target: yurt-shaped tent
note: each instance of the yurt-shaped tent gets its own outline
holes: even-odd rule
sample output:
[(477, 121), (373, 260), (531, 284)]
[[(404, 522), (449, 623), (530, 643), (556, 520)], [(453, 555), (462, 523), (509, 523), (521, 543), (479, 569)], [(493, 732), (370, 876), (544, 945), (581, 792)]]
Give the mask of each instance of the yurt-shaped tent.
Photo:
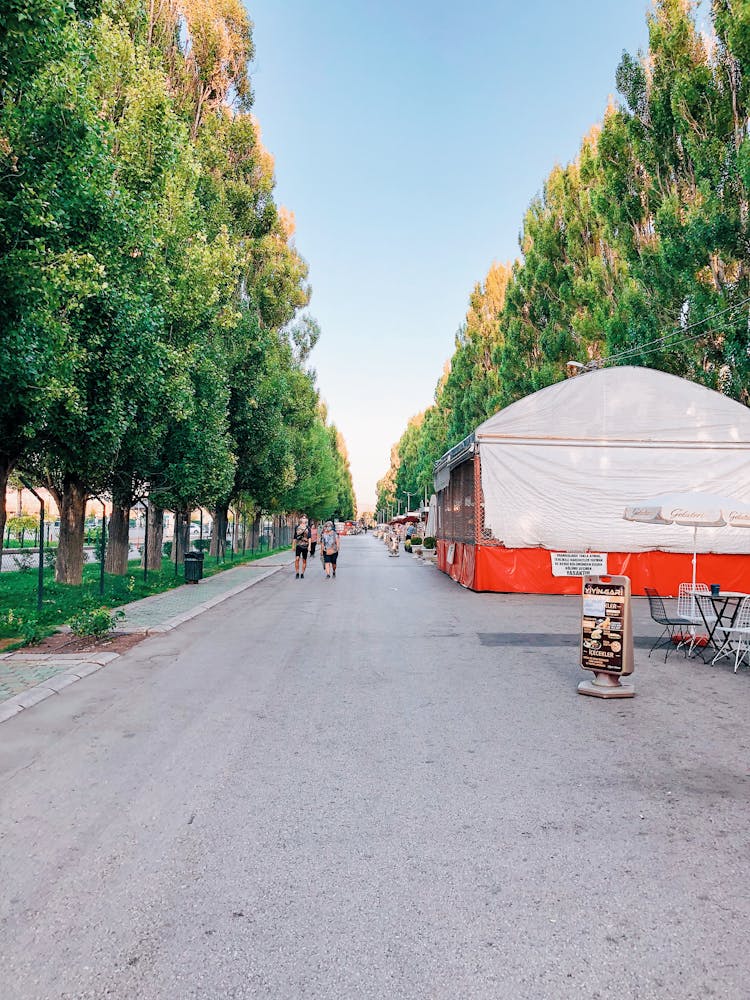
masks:
[[(608, 573), (630, 575), (635, 594), (652, 585), (664, 595), (676, 593), (679, 583), (691, 579), (693, 533), (684, 527), (634, 523), (623, 519), (624, 509), (643, 499), (674, 492), (704, 492), (750, 503), (750, 409), (698, 384), (648, 368), (618, 367), (592, 371), (538, 391), (496, 413), (436, 463), (434, 472), (437, 501), (438, 566), (461, 584), (476, 591), (543, 593), (580, 593), (580, 579), (552, 576), (552, 552), (606, 552)], [(720, 583), (724, 589), (750, 592), (750, 530), (711, 527), (698, 532), (700, 579)]]

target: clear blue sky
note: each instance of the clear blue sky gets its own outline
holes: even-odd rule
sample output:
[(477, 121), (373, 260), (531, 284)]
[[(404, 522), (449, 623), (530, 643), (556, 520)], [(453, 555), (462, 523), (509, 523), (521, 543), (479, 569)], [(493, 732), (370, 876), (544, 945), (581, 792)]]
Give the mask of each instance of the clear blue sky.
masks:
[(493, 260), (510, 260), (518, 255), (518, 233), (525, 210), (554, 164), (574, 158), (583, 135), (603, 116), (622, 51), (646, 46), (648, 0), (472, 0), (463, 3), (417, 0), (246, 0), (255, 28), (256, 57), (253, 66), (255, 108), (265, 143), (276, 160), (277, 200), (296, 214), (296, 245), (309, 264), (313, 294), (310, 310), (321, 323), (322, 337), (312, 357), (322, 394), (347, 443), (360, 509), (373, 509), (376, 480), (388, 469), (391, 445), (400, 437), (409, 418), (429, 405), (475, 282), (483, 278)]

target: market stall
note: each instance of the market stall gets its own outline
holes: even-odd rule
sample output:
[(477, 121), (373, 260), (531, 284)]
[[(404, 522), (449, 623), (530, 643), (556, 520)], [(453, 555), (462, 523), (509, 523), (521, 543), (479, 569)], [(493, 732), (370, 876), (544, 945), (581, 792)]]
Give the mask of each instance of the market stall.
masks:
[[(676, 594), (679, 583), (691, 579), (692, 541), (680, 527), (623, 521), (623, 509), (644, 498), (667, 493), (701, 491), (750, 502), (750, 409), (693, 382), (647, 368), (621, 367), (594, 371), (545, 388), (496, 413), (436, 463), (434, 472), (437, 501), (438, 566), (461, 584), (477, 591), (579, 593), (580, 578), (559, 575), (561, 559), (553, 553), (604, 553), (608, 572), (630, 576), (635, 594), (652, 585), (663, 594)], [(750, 590), (750, 532), (707, 528), (700, 533), (701, 572), (728, 589)]]

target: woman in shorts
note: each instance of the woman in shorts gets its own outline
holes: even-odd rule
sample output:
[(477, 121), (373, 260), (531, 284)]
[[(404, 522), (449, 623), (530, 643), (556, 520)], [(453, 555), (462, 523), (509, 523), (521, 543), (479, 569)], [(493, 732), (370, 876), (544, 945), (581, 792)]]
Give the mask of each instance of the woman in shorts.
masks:
[(332, 522), (328, 521), (325, 526), (321, 539), (321, 544), (326, 578), (335, 577), (336, 575), (337, 558), (339, 550), (339, 537), (335, 530)]

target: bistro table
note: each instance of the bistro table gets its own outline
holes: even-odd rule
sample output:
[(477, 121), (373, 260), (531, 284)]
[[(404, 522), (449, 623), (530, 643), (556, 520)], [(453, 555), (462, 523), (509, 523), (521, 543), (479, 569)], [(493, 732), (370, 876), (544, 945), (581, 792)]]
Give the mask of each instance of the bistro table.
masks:
[[(724, 643), (718, 644), (713, 637), (719, 625), (723, 629), (731, 628), (735, 621), (741, 603), (749, 594), (732, 591), (721, 591), (717, 594), (694, 591), (697, 605), (707, 631), (707, 642), (701, 647), (693, 647), (701, 650), (701, 658), (705, 660), (703, 650), (709, 650), (712, 657), (718, 652)], [(710, 601), (714, 610), (715, 618), (712, 622), (707, 618), (705, 609), (704, 600)]]

